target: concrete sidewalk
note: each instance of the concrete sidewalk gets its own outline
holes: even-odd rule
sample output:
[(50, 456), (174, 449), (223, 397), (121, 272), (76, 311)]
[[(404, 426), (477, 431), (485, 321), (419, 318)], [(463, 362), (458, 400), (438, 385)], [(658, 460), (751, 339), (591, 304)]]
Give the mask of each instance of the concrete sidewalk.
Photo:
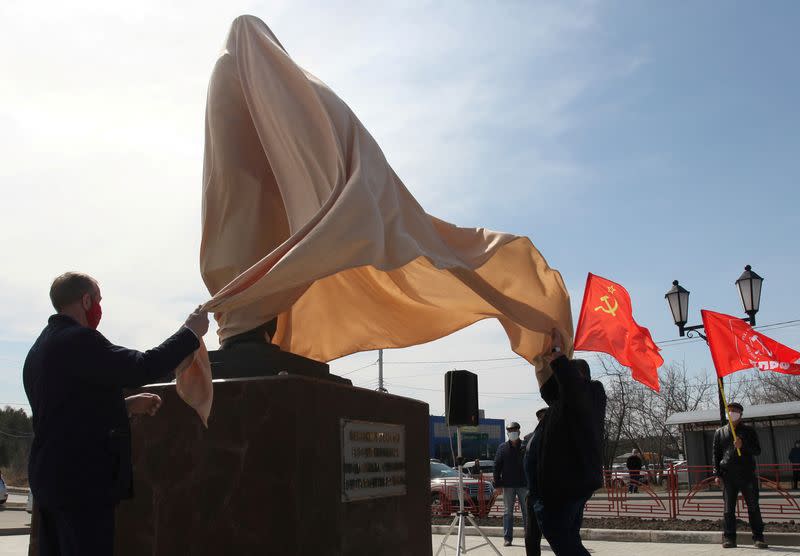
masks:
[[(725, 550), (718, 545), (698, 544), (674, 544), (623, 542), (588, 541), (584, 544), (593, 556), (673, 556), (726, 556), (768, 554), (775, 556), (800, 556), (800, 547), (774, 547), (767, 550), (758, 550), (749, 545), (740, 545), (739, 549)], [(0, 536), (0, 556), (23, 556), (27, 554), (28, 535)], [(502, 539), (493, 539), (498, 550), (504, 556), (525, 556), (525, 550), (521, 539), (515, 539), (515, 545), (510, 547), (502, 547)], [(494, 556), (495, 552), (488, 545), (473, 551), (469, 550), (466, 554), (477, 556)], [(484, 542), (480, 537), (468, 537), (466, 541), (468, 549)], [(433, 555), (443, 539), (443, 535), (432, 535)], [(456, 554), (455, 549), (445, 548), (441, 555), (452, 556)], [(549, 556), (553, 554), (544, 541), (542, 555)], [(455, 545), (454, 536), (448, 544)]]
[[(700, 544), (678, 544), (672, 543), (587, 541), (583, 543), (593, 556), (674, 556), (678, 554), (682, 556), (735, 556), (741, 554), (755, 555), (760, 554), (795, 556), (800, 555), (800, 547), (773, 547), (767, 550), (759, 550), (749, 545), (740, 544), (738, 549), (723, 549), (720, 545)], [(524, 541), (516, 538), (512, 547), (503, 547), (503, 539), (491, 538), (494, 545), (503, 556), (525, 556)], [(495, 552), (490, 547), (486, 546), (473, 551), (468, 549), (478, 546), (484, 542), (482, 538), (470, 536), (466, 538), (467, 555), (482, 556), (494, 556)], [(432, 535), (434, 556), (444, 536), (440, 535)], [(542, 546), (542, 556), (550, 556), (554, 554), (544, 540)], [(454, 556), (456, 551), (450, 548), (445, 548), (439, 556)], [(455, 536), (447, 540), (449, 545), (454, 547), (456, 543)]]

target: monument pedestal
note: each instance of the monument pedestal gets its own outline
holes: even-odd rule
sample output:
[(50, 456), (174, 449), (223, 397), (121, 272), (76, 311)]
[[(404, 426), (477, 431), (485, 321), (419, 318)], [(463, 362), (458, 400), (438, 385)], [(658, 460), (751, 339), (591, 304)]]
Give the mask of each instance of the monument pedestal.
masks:
[(428, 404), (320, 379), (290, 375), (214, 381), (214, 408), (206, 430), (194, 412), (178, 398), (174, 385), (149, 386), (143, 390), (158, 393), (165, 401), (157, 416), (136, 418), (133, 423), (134, 498), (118, 506), (115, 556), (292, 555), (403, 555), (422, 556), (431, 554)]

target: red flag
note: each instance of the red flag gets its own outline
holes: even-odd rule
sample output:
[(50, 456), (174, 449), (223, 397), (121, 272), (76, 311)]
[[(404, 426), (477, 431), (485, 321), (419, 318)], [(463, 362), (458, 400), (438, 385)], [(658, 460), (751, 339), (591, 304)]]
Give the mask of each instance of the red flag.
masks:
[(721, 377), (743, 369), (757, 368), (762, 371), (773, 371), (789, 374), (800, 374), (800, 353), (754, 330), (749, 324), (737, 317), (705, 310), (701, 310), (702, 318), (717, 375)]
[(659, 353), (659, 349), (652, 339), (649, 330), (638, 325), (633, 318), (631, 299), (624, 287), (607, 279), (589, 273), (587, 281), (575, 339), (575, 350), (596, 351), (612, 355), (619, 363), (632, 369), (632, 375), (634, 379), (656, 391), (660, 390), (657, 370), (664, 362)]

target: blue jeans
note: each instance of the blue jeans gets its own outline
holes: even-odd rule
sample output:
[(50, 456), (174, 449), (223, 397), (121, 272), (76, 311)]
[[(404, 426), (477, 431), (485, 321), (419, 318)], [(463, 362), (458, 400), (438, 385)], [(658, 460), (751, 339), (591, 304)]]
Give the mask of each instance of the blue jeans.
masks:
[(527, 527), (527, 509), (525, 501), (528, 491), (526, 487), (503, 487), (503, 492), (504, 512), (503, 521), (504, 539), (510, 542), (513, 538), (513, 526), (514, 518), (513, 514), (515, 502), (515, 498), (519, 500), (523, 519), (523, 526)]
[(540, 498), (536, 498), (533, 505), (535, 516), (540, 526), (543, 535), (547, 540), (556, 556), (589, 556), (589, 552), (582, 544), (580, 536), (580, 530), (583, 518), (584, 508), (588, 498), (568, 501), (561, 501), (557, 503), (547, 503)]

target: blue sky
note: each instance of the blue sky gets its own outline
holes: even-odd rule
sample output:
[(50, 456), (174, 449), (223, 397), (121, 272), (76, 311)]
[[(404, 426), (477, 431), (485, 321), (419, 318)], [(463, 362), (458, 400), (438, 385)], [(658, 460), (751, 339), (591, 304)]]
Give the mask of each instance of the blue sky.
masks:
[[(675, 278), (691, 291), (692, 323), (698, 322), (701, 307), (739, 315), (741, 307), (733, 282), (748, 263), (765, 278), (759, 324), (800, 319), (796, 183), (800, 182), (800, 79), (796, 57), (800, 5), (792, 2), (619, 2), (505, 3), (419, 2), (407, 4), (283, 2), (178, 3), (167, 7), (148, 0), (131, 9), (98, 2), (41, 5), (12, 0), (0, 6), (0, 47), (15, 54), (0, 61), (6, 85), (0, 88), (0, 151), (0, 193), (7, 201), (0, 242), (7, 264), (0, 276), (0, 297), (5, 317), (0, 324), (0, 403), (23, 403), (20, 362), (48, 315), (47, 288), (52, 277), (69, 268), (84, 269), (102, 280), (105, 315), (101, 329), (115, 342), (146, 349), (168, 335), (194, 306), (206, 299), (197, 264), (205, 86), (231, 19), (243, 12), (264, 18), (297, 62), (327, 83), (345, 99), (379, 142), (396, 171), (429, 213), (463, 226), (482, 226), (528, 236), (568, 283), (576, 317), (587, 271), (621, 282), (632, 295), (636, 318), (658, 341), (677, 337), (663, 296)], [(458, 367), (477, 371), (486, 415), (529, 423), (540, 405), (531, 368), (513, 357), (499, 325), (485, 322), (426, 346), (385, 352), (388, 390), (425, 400), (440, 414), (443, 371)], [(373, 352), (334, 361), (333, 370), (373, 388), (376, 371)], [(664, 346), (665, 360), (684, 360), (696, 374), (712, 369), (707, 350), (701, 342)], [(800, 347), (800, 325), (769, 332), (778, 341)], [(462, 359), (499, 359), (458, 363)]]

